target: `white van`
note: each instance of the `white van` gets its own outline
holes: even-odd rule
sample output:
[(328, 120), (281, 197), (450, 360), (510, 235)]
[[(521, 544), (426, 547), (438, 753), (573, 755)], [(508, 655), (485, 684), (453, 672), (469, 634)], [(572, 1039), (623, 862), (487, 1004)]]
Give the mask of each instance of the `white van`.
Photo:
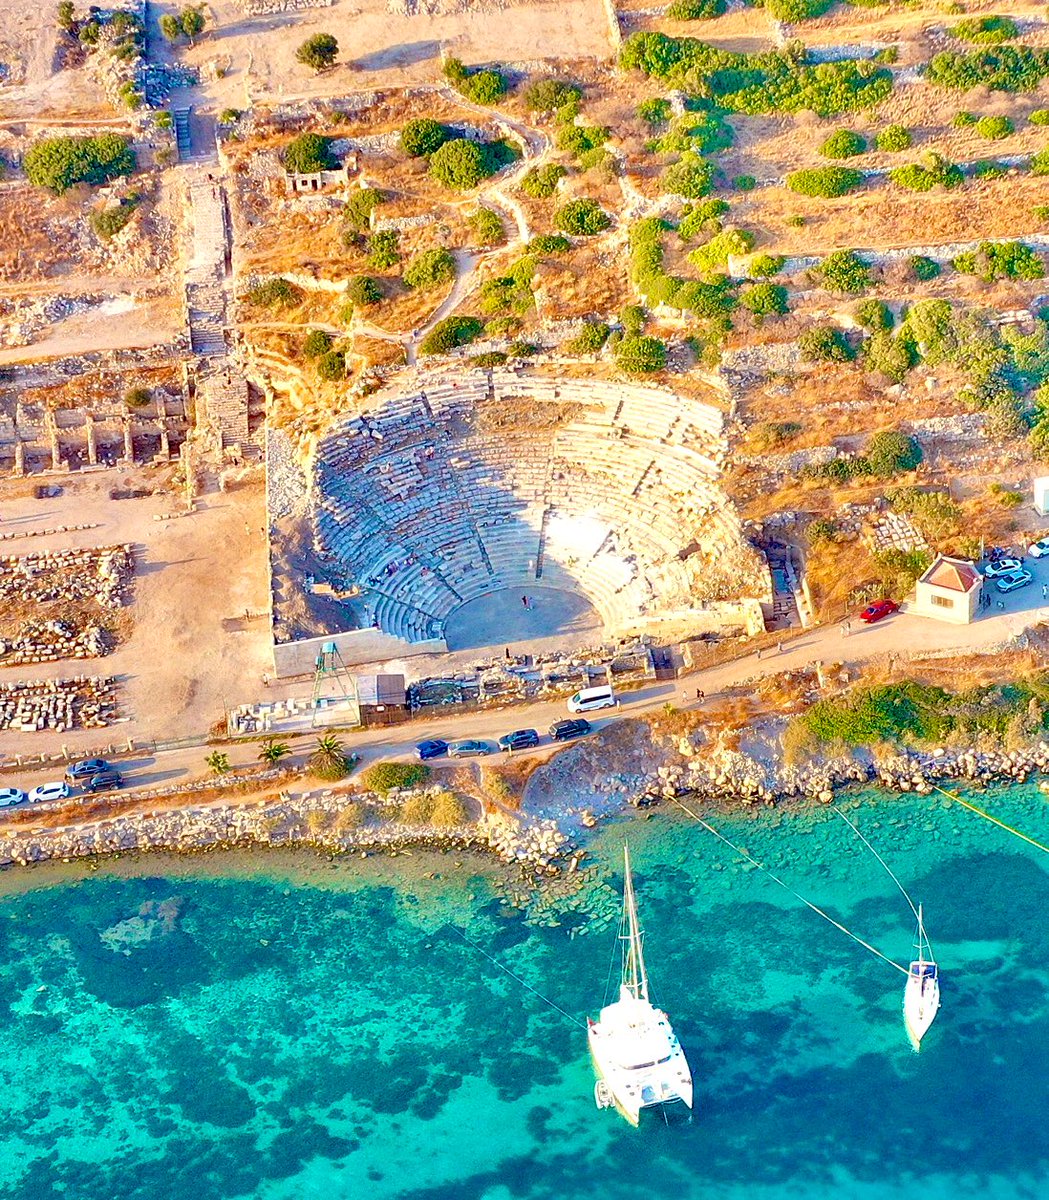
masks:
[(618, 701), (615, 696), (613, 688), (606, 684), (584, 689), (571, 696), (567, 702), (568, 710), (573, 713), (582, 713), (604, 708), (618, 706)]

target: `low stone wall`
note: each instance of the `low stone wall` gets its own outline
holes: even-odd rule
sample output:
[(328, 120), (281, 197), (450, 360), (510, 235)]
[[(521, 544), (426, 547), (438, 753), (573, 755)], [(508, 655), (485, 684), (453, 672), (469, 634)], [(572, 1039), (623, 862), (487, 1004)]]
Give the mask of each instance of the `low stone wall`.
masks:
[(366, 628), (285, 643), (275, 643), (273, 647), (274, 669), (278, 679), (314, 673), (317, 657), (326, 643), (334, 642), (343, 661), (349, 665), (375, 662), (412, 655), (448, 652), (447, 643), (442, 639), (411, 643), (371, 628)]

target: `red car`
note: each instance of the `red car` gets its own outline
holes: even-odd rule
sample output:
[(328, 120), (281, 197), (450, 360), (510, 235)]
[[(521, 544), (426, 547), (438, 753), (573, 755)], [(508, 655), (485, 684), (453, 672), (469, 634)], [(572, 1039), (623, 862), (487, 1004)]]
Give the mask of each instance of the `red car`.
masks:
[(886, 598), (873, 603), (860, 613), (860, 619), (867, 623), (873, 623), (898, 611), (899, 605), (892, 600)]

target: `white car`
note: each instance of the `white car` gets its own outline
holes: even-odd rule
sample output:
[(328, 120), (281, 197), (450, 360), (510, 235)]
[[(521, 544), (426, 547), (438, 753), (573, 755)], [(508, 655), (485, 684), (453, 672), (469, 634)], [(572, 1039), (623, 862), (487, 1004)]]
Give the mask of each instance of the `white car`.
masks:
[(16, 788), (2, 788), (0, 791), (0, 807), (10, 806), (22, 803), (26, 800), (26, 793), (20, 789)]
[(1028, 548), (1028, 552), (1031, 557), (1038, 558), (1045, 556), (1049, 556), (1049, 537), (1033, 542)]
[(1023, 570), (1023, 563), (1019, 559), (1011, 558), (1000, 558), (995, 561), (989, 563), (984, 567), (982, 572), (985, 578), (992, 579), (1014, 574)]
[(68, 798), (70, 794), (69, 786), (63, 781), (45, 783), (38, 786), (31, 791), (28, 798), (30, 803), (52, 801)]

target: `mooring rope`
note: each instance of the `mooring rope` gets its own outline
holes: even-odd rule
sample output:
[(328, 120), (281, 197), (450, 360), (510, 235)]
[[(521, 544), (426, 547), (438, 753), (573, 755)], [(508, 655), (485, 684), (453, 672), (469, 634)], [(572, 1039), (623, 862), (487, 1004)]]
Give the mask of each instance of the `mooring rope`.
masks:
[(776, 875), (773, 871), (756, 860), (746, 851), (734, 843), (675, 797), (673, 802), (716, 837), (748, 862), (762, 871), (794, 897), (854, 941), (874, 955), (905, 975), (909, 974), (908, 969), (897, 963), (847, 928), (815, 904), (808, 900)]
[(513, 972), (466, 935), (461, 929), (449, 922), (449, 928), (453, 929), (465, 942), (499, 969), (558, 1013), (580, 1028), (587, 1029), (586, 1025), (575, 1016), (564, 1009)]
[(934, 789), (994, 824), (1044, 852), (1049, 854), (1049, 847), (997, 818), (964, 799), (957, 794), (934, 784), (930, 784)]
[(850, 827), (881, 865), (896, 885), (906, 900), (916, 920), (919, 918), (917, 909), (908, 893), (898, 878), (878, 852), (854, 823), (839, 809), (835, 808), (831, 810)]

